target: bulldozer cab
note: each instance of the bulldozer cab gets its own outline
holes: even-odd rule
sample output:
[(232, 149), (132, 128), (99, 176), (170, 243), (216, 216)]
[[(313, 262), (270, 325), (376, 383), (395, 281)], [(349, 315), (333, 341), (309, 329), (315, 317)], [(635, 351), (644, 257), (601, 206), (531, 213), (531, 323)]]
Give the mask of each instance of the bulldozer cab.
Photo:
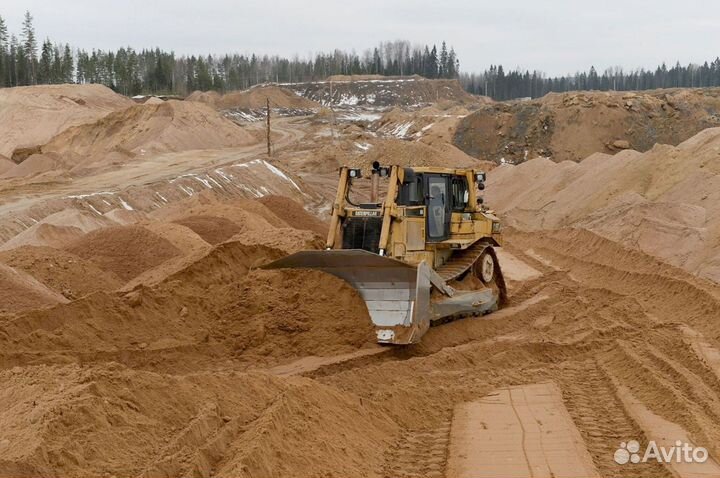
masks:
[[(371, 172), (372, 185), (370, 202), (355, 202), (352, 197), (352, 183), (363, 179), (361, 169), (349, 169), (342, 171), (327, 245), (327, 249), (361, 249), (387, 256), (407, 257), (407, 252), (429, 248), (434, 250), (446, 248), (448, 240), (455, 244), (450, 247), (464, 249), (483, 235), (487, 236), (491, 243), (500, 245), (499, 224), (496, 218), (481, 206), (477, 191), (484, 189), (485, 174), (481, 171), (443, 168), (383, 168), (375, 164)], [(378, 202), (378, 183), (381, 178), (390, 179), (384, 202)], [(439, 265), (443, 258), (431, 264)]]
[[(447, 317), (470, 314), (479, 315), (496, 310), (504, 298), (504, 283), (493, 247), (501, 245), (500, 223), (497, 217), (483, 207), (477, 192), (484, 189), (485, 173), (471, 169), (382, 167), (376, 161), (370, 172), (370, 202), (355, 201), (352, 189), (357, 182), (365, 180), (362, 169), (342, 167), (325, 251), (303, 251), (271, 263), (263, 268), (309, 268), (318, 269), (342, 278), (355, 287), (365, 300), (380, 343), (405, 344), (417, 342), (432, 322)], [(476, 275), (487, 287), (462, 292), (454, 290), (452, 282), (463, 278), (469, 274)], [(387, 181), (384, 201), (379, 201), (380, 181)], [(431, 300), (432, 289), (444, 297), (440, 300)]]

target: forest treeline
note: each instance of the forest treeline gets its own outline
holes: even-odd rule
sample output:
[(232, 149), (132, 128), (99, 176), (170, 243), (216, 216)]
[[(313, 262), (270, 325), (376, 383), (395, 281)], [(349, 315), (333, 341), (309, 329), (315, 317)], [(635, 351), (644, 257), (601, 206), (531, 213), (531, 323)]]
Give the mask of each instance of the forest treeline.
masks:
[(517, 69), (506, 73), (501, 65), (491, 67), (483, 73), (460, 73), (460, 81), (466, 91), (475, 94), (486, 95), (498, 100), (504, 100), (520, 98), (536, 98), (552, 92), (596, 90), (607, 91), (611, 90), (620, 91), (645, 90), (663, 88), (690, 87), (720, 87), (720, 57), (710, 62), (706, 62), (702, 65), (690, 64), (682, 67), (679, 62), (669, 68), (664, 63), (653, 70), (639, 69), (627, 72), (620, 68), (608, 68), (600, 75), (593, 66), (589, 71), (561, 77), (547, 77), (540, 72)]
[(292, 83), (322, 80), (332, 75), (349, 75), (372, 74), (406, 76), (418, 74), (427, 78), (458, 78), (466, 91), (500, 100), (542, 96), (549, 92), (580, 90), (642, 90), (659, 88), (720, 86), (720, 59), (702, 64), (676, 65), (669, 68), (664, 64), (653, 70), (639, 69), (627, 72), (619, 68), (608, 69), (599, 74), (593, 66), (588, 71), (560, 77), (548, 77), (540, 71), (504, 70), (501, 65), (493, 66), (481, 73), (461, 72), (459, 59), (453, 47), (446, 44), (418, 46), (404, 40), (385, 42), (360, 54), (338, 50), (328, 53), (319, 53), (309, 58), (238, 54), (195, 56), (178, 55), (158, 49), (137, 50), (127, 47), (112, 51), (86, 50), (46, 39), (40, 44), (37, 37), (30, 12), (26, 12), (19, 35), (9, 33), (7, 24), (0, 15), (0, 87), (68, 83), (101, 83), (125, 95), (148, 94), (170, 94), (185, 95), (195, 90), (215, 90), (221, 92), (246, 88), (265, 82)]
[(383, 42), (361, 54), (336, 50), (331, 53), (319, 53), (311, 58), (235, 54), (198, 56), (177, 56), (173, 53), (156, 49), (137, 50), (127, 47), (113, 51), (74, 49), (70, 45), (54, 43), (47, 38), (39, 47), (31, 13), (26, 12), (20, 36), (9, 34), (4, 20), (0, 15), (0, 86), (17, 86), (74, 82), (79, 83), (101, 83), (125, 95), (148, 94), (186, 94), (195, 90), (213, 90), (222, 91), (244, 89), (260, 83), (272, 82), (289, 83), (322, 80), (331, 75), (348, 75), (371, 74), (404, 76), (417, 74), (429, 78), (457, 78), (459, 69), (459, 61), (453, 48), (442, 42), (439, 47), (435, 45), (415, 46), (404, 40)]

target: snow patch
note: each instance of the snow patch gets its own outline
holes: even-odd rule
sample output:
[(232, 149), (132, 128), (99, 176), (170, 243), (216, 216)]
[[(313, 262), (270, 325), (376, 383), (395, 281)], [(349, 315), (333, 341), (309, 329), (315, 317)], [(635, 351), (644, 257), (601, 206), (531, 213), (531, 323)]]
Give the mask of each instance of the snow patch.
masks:
[(118, 197), (119, 200), (123, 208), (129, 211), (133, 211), (134, 210), (132, 206), (131, 206), (125, 201), (120, 197)]

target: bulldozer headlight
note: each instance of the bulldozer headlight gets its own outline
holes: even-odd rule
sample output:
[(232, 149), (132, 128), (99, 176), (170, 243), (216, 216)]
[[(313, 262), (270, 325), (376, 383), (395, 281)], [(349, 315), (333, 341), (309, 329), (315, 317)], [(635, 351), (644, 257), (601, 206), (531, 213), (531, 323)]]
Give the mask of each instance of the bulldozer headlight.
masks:
[(380, 177), (388, 177), (389, 175), (389, 168), (387, 167), (380, 167), (378, 171), (379, 171)]
[(492, 223), (492, 233), (496, 234), (501, 232), (501, 226), (500, 222), (494, 221)]
[(361, 169), (357, 168), (352, 168), (348, 170), (349, 177), (353, 179), (357, 179), (362, 177), (362, 173)]
[(476, 180), (478, 183), (482, 183), (486, 181), (486, 173), (484, 172), (478, 172), (480, 173), (476, 173)]

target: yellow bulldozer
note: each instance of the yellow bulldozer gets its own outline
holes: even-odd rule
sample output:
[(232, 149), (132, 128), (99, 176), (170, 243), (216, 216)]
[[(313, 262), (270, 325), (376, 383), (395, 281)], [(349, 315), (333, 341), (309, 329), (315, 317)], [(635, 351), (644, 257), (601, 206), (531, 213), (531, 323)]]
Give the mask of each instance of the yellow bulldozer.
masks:
[[(298, 268), (317, 269), (341, 278), (357, 289), (364, 300), (375, 328), (378, 342), (386, 344), (409, 344), (418, 342), (432, 323), (469, 315), (483, 315), (497, 310), (506, 300), (506, 287), (494, 248), (503, 244), (499, 219), (483, 206), (478, 191), (484, 189), (485, 173), (470, 169), (455, 169), (432, 167), (403, 168), (398, 166), (384, 167), (376, 162), (371, 167), (370, 202), (353, 202), (352, 186), (362, 179), (362, 169), (344, 167), (340, 169), (340, 178), (325, 250), (301, 251), (266, 265), (263, 269)], [(378, 201), (381, 181), (387, 181), (384, 201)]]

